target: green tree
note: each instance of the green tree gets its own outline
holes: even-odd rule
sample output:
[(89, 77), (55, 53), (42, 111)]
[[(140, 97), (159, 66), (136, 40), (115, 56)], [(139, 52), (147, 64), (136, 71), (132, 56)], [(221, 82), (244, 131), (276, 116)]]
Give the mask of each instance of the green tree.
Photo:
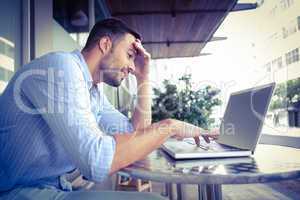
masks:
[(192, 90), (191, 74), (187, 74), (178, 79), (183, 83), (184, 87), (183, 89), (179, 90), (177, 86), (173, 84), (168, 80), (163, 80), (163, 89), (153, 88), (155, 97), (153, 101), (152, 112), (152, 117), (154, 122), (164, 119), (168, 118), (172, 118), (188, 122), (203, 128), (209, 128), (212, 123), (214, 123), (214, 119), (210, 118), (214, 107), (221, 104), (221, 100), (217, 96), (220, 92), (220, 90), (216, 88), (209, 86), (196, 90)]
[(296, 78), (298, 79), (288, 80), (288, 81), (284, 83), (278, 84), (274, 92), (274, 93), (271, 105), (270, 104), (270, 109), (273, 110), (281, 108), (286, 108), (300, 101), (300, 78)]

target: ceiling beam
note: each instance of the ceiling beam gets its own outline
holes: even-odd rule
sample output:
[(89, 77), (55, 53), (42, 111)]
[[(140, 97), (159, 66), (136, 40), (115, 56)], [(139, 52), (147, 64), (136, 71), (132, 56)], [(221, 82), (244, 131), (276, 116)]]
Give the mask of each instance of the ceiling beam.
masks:
[(255, 9), (259, 7), (259, 4), (257, 3), (237, 3), (233, 9), (232, 8), (231, 12), (239, 11), (250, 10)]
[(179, 10), (172, 10), (174, 9), (169, 10), (159, 11), (155, 10), (151, 11), (143, 11), (123, 12), (118, 12), (112, 13), (112, 16), (121, 16), (140, 15), (170, 15), (174, 17), (178, 14), (188, 14), (211, 13), (224, 13), (230, 11), (234, 12), (235, 11), (239, 11), (255, 9), (262, 5), (264, 1), (262, 0), (260, 2), (252, 3), (237, 3), (232, 10), (222, 9), (199, 9)]
[(182, 58), (193, 57), (197, 57), (202, 56), (200, 57), (213, 55), (212, 53), (200, 53), (199, 55), (195, 55), (189, 56), (185, 55), (175, 56), (159, 57), (161, 56), (153, 57), (151, 56), (152, 59), (158, 59), (173, 58)]
[(200, 44), (216, 41), (225, 40), (228, 38), (226, 37), (213, 37), (211, 40), (207, 41), (200, 40), (196, 41), (189, 41), (191, 40), (183, 41), (168, 41), (170, 40), (162, 41), (142, 41), (142, 44), (146, 44), (144, 45), (151, 44), (167, 44), (165, 45), (170, 46), (172, 44)]
[(117, 16), (122, 16), (139, 15), (171, 15), (173, 16), (177, 14), (188, 14), (211, 13), (225, 13), (229, 11), (230, 10), (222, 9), (191, 9), (189, 10), (174, 10), (156, 11), (143, 11), (125, 12), (118, 12), (112, 13), (112, 16), (119, 17)]
[(222, 37), (218, 36), (220, 37), (217, 36), (216, 37), (212, 37), (208, 42), (219, 41), (223, 40), (227, 40), (227, 37)]
[(200, 53), (199, 56), (208, 56), (212, 55), (212, 53)]

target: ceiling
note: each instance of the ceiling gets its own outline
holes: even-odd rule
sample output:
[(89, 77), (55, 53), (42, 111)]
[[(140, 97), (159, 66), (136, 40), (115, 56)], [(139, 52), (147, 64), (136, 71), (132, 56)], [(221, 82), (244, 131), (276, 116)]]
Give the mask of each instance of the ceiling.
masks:
[[(145, 0), (95, 0), (95, 13), (96, 21), (104, 18), (110, 15), (121, 19), (142, 35), (144, 47), (151, 53), (153, 59), (163, 58), (184, 57), (190, 57), (204, 55), (209, 55), (209, 53), (200, 53), (208, 42), (218, 40), (226, 39), (226, 37), (212, 37), (228, 14), (232, 10), (239, 5), (236, 0)], [(62, 26), (70, 33), (89, 32), (88, 13), (88, 0), (53, 0), (53, 15), (56, 20)]]
[[(110, 12), (111, 16), (119, 18), (123, 20), (132, 28), (136, 30), (142, 35), (144, 47), (147, 49), (154, 59), (161, 58), (186, 57), (199, 56), (208, 41), (214, 40), (213, 35), (231, 10), (233, 9), (238, 0), (150, 0), (106, 0), (107, 6)], [(225, 38), (216, 38), (220, 40)]]

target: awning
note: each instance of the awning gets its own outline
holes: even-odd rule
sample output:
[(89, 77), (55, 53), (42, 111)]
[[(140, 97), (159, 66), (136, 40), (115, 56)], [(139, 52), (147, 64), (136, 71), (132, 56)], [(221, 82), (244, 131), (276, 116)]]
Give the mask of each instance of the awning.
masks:
[(145, 48), (149, 51), (154, 59), (161, 58), (186, 57), (200, 56), (201, 51), (205, 46), (207, 42), (223, 39), (225, 38), (213, 38), (213, 35), (231, 10), (235, 7), (237, 0), (150, 0), (106, 0), (107, 6), (110, 12), (111, 16), (119, 18), (123, 20), (142, 35)]

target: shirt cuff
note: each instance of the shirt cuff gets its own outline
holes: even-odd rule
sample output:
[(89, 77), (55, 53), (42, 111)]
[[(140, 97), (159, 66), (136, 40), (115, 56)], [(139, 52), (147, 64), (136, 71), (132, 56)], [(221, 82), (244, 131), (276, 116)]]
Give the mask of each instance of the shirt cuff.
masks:
[(99, 143), (99, 145), (98, 152), (95, 152), (95, 160), (91, 165), (91, 175), (90, 179), (93, 181), (97, 182), (101, 182), (102, 181), (109, 176), (109, 174), (114, 156), (116, 145), (115, 139), (111, 136), (103, 136)]

